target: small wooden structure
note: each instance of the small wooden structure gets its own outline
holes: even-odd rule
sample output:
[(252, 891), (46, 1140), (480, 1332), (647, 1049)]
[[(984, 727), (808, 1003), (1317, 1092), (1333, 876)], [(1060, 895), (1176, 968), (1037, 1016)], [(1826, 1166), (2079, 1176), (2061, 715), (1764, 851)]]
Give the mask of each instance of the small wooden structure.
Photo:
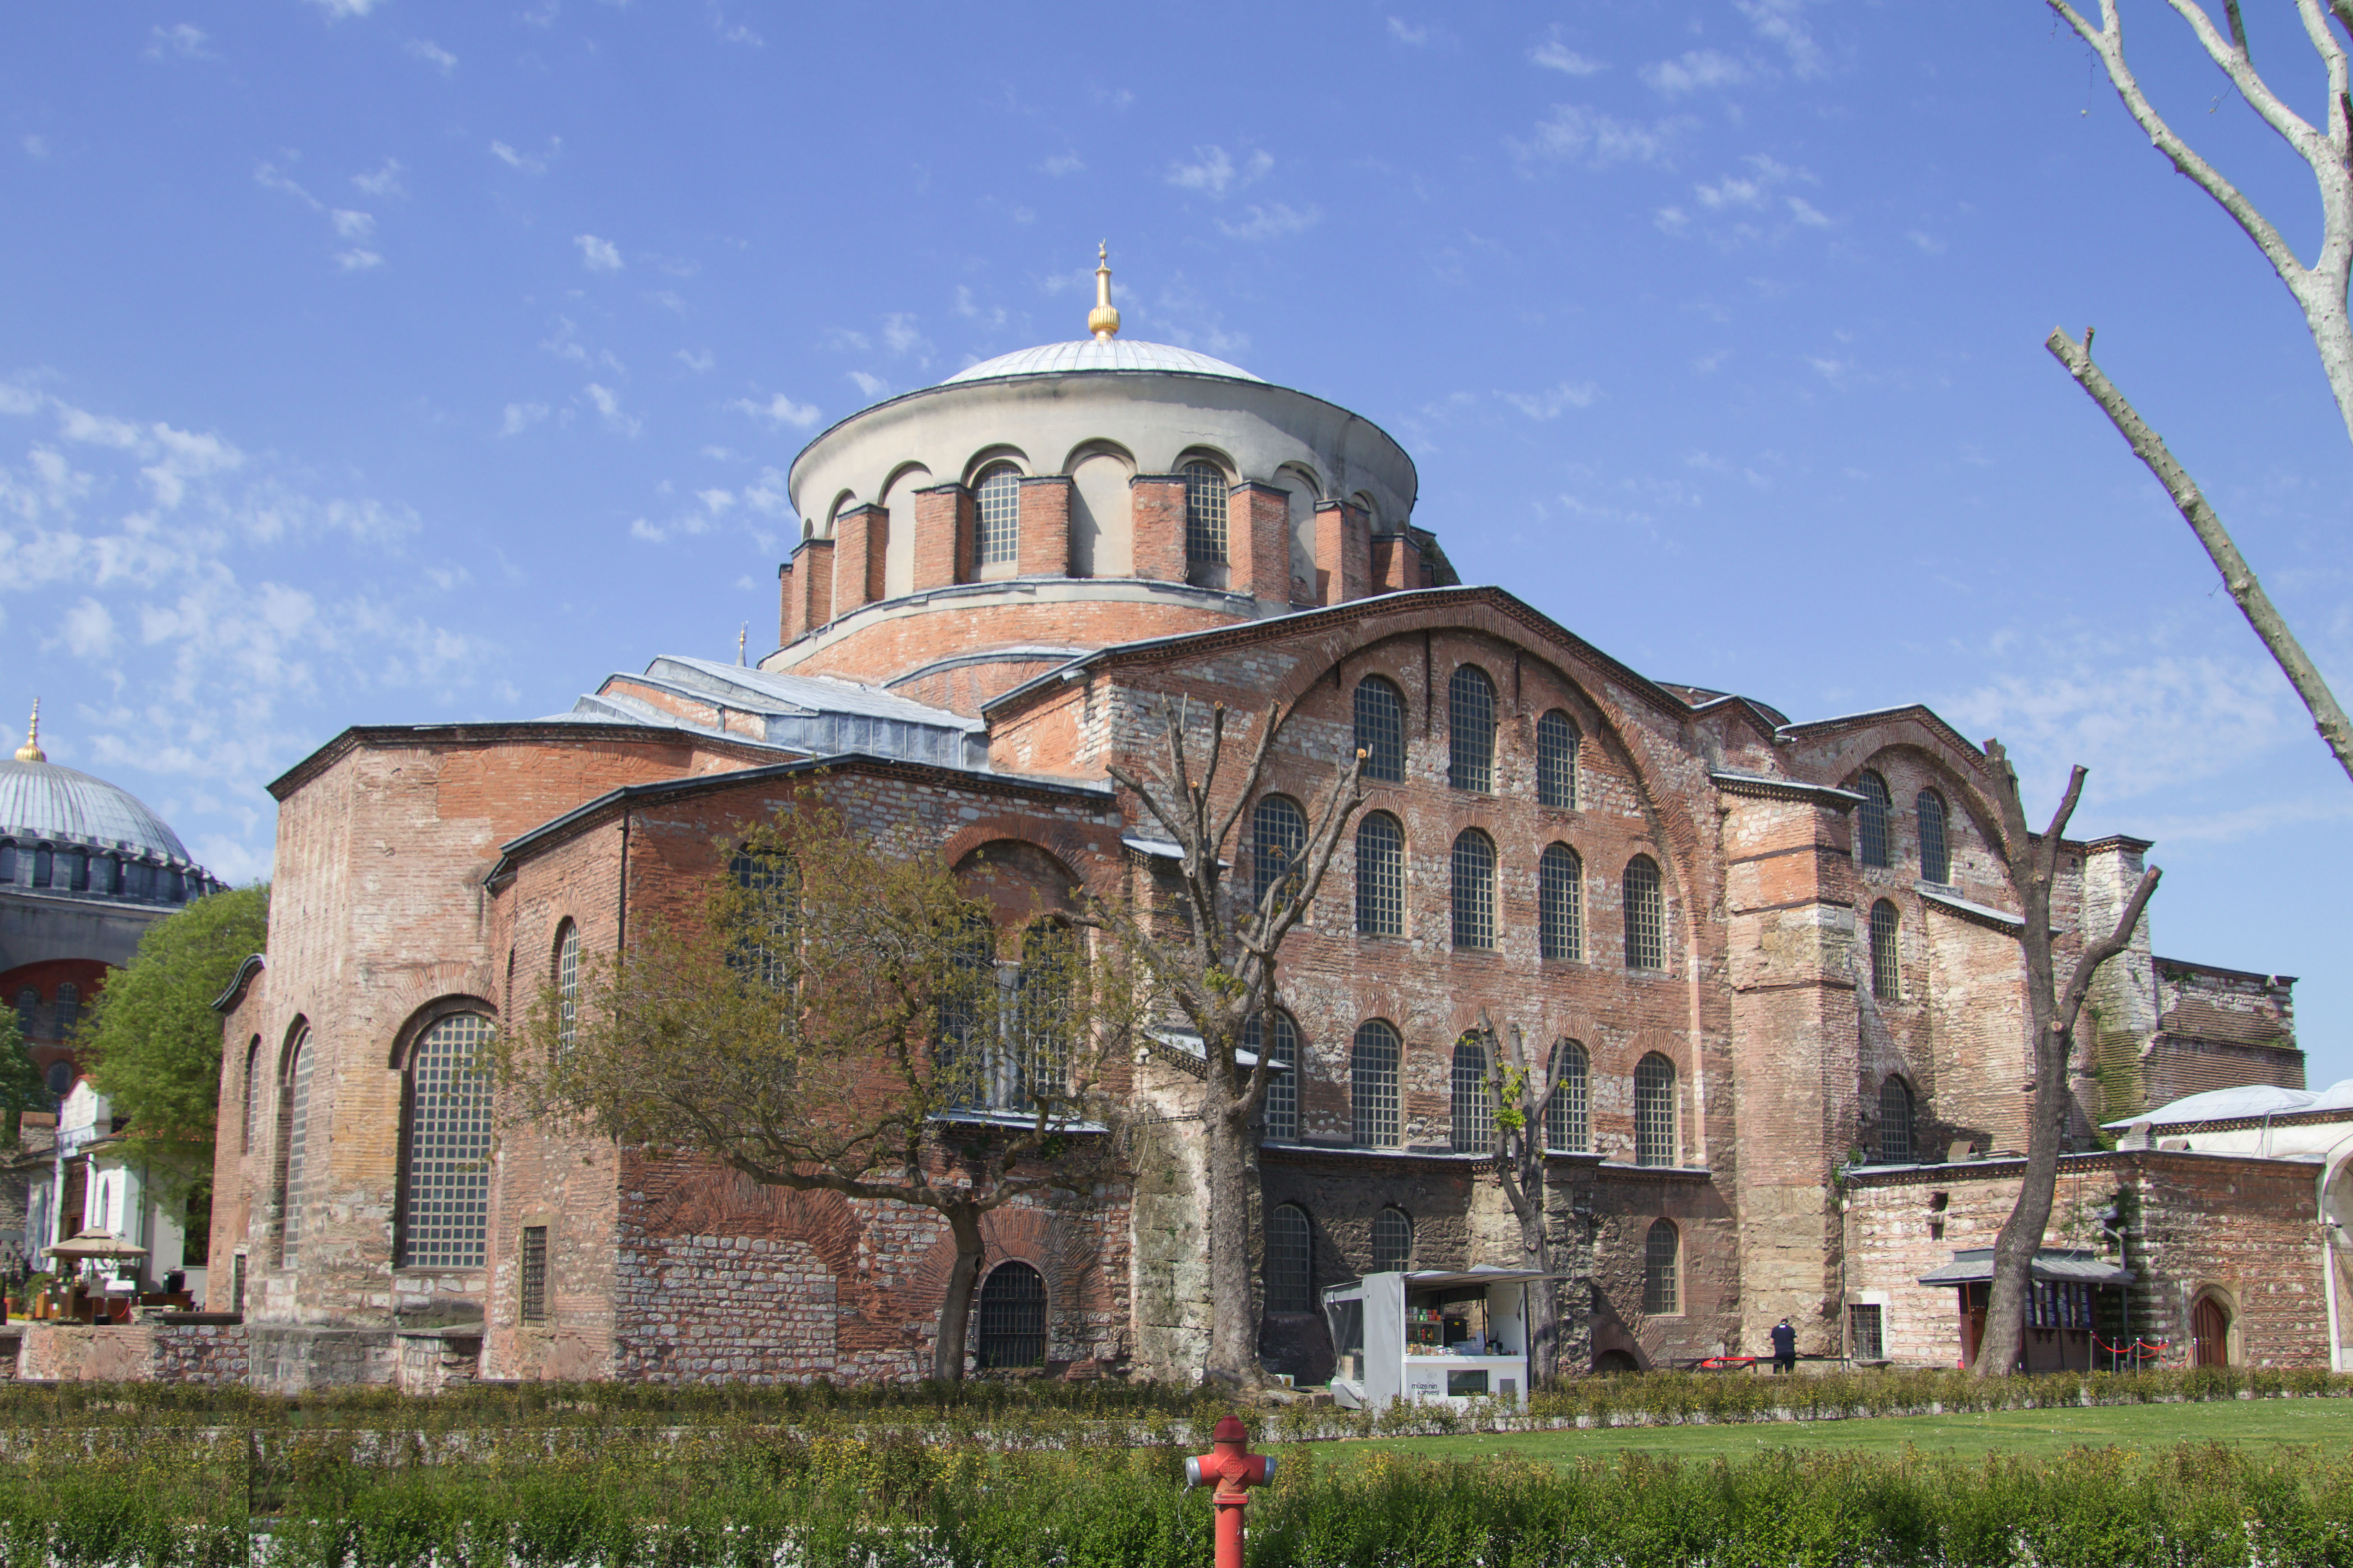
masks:
[[(2015, 1365), (2025, 1372), (2116, 1370), (2133, 1364), (2126, 1290), (2135, 1278), (2134, 1270), (2086, 1249), (2042, 1248), (2033, 1259)], [(1951, 1262), (1917, 1279), (1922, 1286), (1955, 1288), (1960, 1321), (1964, 1366), (1974, 1366), (1981, 1352), (1993, 1270), (1993, 1248), (1956, 1250)]]

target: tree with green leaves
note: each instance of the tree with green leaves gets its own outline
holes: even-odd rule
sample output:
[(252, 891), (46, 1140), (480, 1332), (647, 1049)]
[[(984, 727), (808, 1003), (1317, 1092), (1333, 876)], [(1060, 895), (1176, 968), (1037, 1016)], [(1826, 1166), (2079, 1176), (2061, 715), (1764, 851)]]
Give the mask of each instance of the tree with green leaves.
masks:
[[(1515, 1024), (1500, 1033), (1482, 1008), (1477, 1027), (1463, 1037), (1482, 1047), (1485, 1089), (1493, 1099), (1496, 1132), (1495, 1172), (1520, 1233), (1520, 1267), (1550, 1275), (1554, 1267), (1548, 1235), (1546, 1116), (1558, 1088), (1563, 1049), (1556, 1047), (1541, 1067), (1531, 1063), (1521, 1027)], [(1527, 1343), (1531, 1387), (1548, 1388), (1558, 1379), (1560, 1360), (1558, 1292), (1549, 1278), (1528, 1293)]]
[(194, 901), (148, 929), (126, 967), (110, 974), (76, 1036), (77, 1049), (90, 1067), (94, 1086), (126, 1123), (125, 1156), (148, 1167), (150, 1181), (160, 1193), (182, 1194), (212, 1173), (222, 1060), (222, 1020), (212, 1005), (234, 981), (241, 965), (266, 943), (269, 893), (266, 883), (216, 893)]
[(1101, 963), (1078, 928), (1043, 910), (1018, 930), (999, 930), (936, 851), (893, 851), (847, 824), (812, 785), (768, 821), (724, 836), (699, 911), (682, 920), (654, 913), (634, 921), (623, 952), (585, 955), (575, 995), (548, 985), (498, 1040), (497, 1069), (508, 1121), (543, 1121), (656, 1155), (702, 1156), (763, 1184), (928, 1207), (946, 1223), (956, 1250), (934, 1343), (933, 1376), (961, 1380), (987, 1213), (1020, 1198), (1090, 1192), (1115, 1165), (1116, 1108), (1103, 1088), (1104, 1070), (1130, 1048), (1129, 985)]
[(21, 1144), (23, 1114), (28, 1110), (47, 1107), (48, 1096), (43, 1074), (31, 1057), (14, 1010), (0, 1010), (0, 1106), (5, 1106), (5, 1136), (0, 1136), (0, 1149), (14, 1149)]

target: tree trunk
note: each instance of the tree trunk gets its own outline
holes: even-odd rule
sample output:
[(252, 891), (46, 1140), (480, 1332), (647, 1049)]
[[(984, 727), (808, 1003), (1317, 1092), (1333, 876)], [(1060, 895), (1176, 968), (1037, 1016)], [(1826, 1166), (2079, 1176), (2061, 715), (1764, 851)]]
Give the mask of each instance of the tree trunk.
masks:
[(1257, 1324), (1250, 1256), (1252, 1131), (1248, 1106), (1237, 1107), (1213, 1068), (1200, 1098), (1208, 1194), (1208, 1285), (1211, 1298), (1210, 1341), (1205, 1371), (1210, 1380), (1254, 1389), (1265, 1381), (1257, 1355)]
[(956, 1250), (941, 1311), (934, 1344), (932, 1375), (935, 1381), (951, 1383), (964, 1380), (969, 1321), (984, 1253), (984, 1242), (980, 1228), (980, 1209), (965, 1203), (945, 1206), (941, 1211), (948, 1222)]
[[(1529, 1288), (1527, 1329), (1531, 1390), (1551, 1388), (1559, 1377), (1559, 1322), (1557, 1282), (1548, 1279), (1535, 1282)], [(1532, 1213), (1519, 1216), (1523, 1268), (1551, 1273), (1544, 1203), (1540, 1199), (1530, 1206)], [(1539, 1170), (1534, 1192), (1543, 1192), (1542, 1173)]]
[(2043, 1009), (2038, 1005), (2033, 1022), (2036, 1037), (2035, 1084), (2026, 1167), (2020, 1194), (1997, 1238), (1988, 1311), (1974, 1373), (1984, 1378), (2013, 1371), (2021, 1342), (2025, 1300), (2032, 1262), (2043, 1241), (2054, 1203), (2056, 1177), (2069, 1111), (2068, 1070), (2072, 1058), (2072, 1034), (2052, 1031)]

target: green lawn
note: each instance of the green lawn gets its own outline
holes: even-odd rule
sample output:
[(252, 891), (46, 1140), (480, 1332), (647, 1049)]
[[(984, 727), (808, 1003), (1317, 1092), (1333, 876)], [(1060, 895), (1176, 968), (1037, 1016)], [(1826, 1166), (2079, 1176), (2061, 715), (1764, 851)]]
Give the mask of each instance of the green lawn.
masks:
[(2353, 1441), (2353, 1399), (2297, 1399), (2120, 1406), (1928, 1416), (1560, 1431), (1538, 1433), (1377, 1439), (1316, 1445), (1324, 1458), (1340, 1461), (1352, 1453), (1385, 1448), (1428, 1458), (1467, 1458), (1503, 1455), (1562, 1464), (1630, 1450), (1691, 1458), (1748, 1456), (1773, 1449), (1861, 1450), (1893, 1455), (1906, 1442), (1926, 1453), (1978, 1454), (1993, 1451), (2044, 1455), (2076, 1446), (2168, 1447), (2189, 1438), (2241, 1444), (2302, 1444), (2340, 1452)]

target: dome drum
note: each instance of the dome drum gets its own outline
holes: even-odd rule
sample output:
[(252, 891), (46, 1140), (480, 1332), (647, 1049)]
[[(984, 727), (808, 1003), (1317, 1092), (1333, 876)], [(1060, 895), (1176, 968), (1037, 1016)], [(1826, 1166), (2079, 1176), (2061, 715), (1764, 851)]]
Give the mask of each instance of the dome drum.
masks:
[(72, 769), (23, 758), (0, 762), (0, 890), (136, 904), (179, 904), (220, 889), (224, 886), (195, 864), (171, 827), (138, 799), (118, 786)]

